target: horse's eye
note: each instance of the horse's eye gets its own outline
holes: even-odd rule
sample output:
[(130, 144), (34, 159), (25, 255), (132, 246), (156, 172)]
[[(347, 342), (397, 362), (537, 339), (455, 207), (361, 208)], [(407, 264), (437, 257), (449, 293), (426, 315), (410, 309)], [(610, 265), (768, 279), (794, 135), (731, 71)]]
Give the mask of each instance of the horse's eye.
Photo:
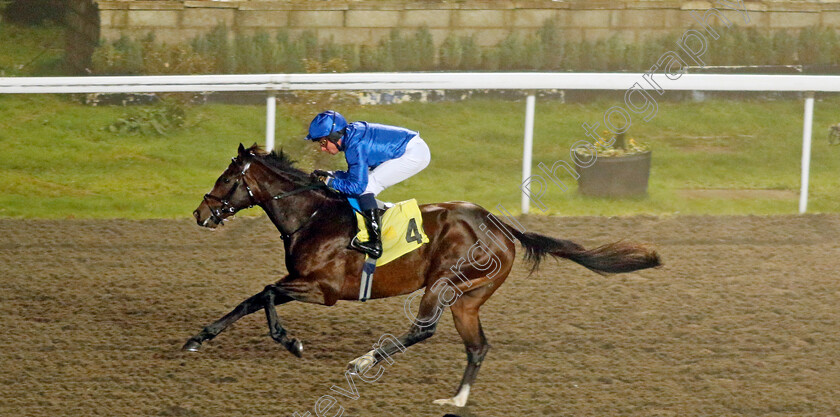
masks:
[(230, 179), (228, 178), (226, 178), (222, 181), (226, 184), (230, 182)]

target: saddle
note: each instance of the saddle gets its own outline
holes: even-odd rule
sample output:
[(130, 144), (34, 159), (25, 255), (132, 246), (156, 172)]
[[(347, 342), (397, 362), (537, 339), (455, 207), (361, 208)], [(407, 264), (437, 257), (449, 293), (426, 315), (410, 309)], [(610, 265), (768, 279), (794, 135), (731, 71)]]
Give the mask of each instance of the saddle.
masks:
[[(377, 266), (384, 265), (418, 248), (430, 240), (424, 232), (421, 213), (416, 198), (396, 203), (380, 203), (380, 210), (385, 211), (382, 215), (381, 238), (383, 249), (383, 255), (375, 261)], [(358, 233), (354, 236), (354, 240), (366, 241), (368, 237), (364, 216), (358, 210), (354, 210), (357, 218)]]
[[(394, 204), (386, 203), (380, 204), (380, 209), (386, 209), (381, 217), (381, 241), (383, 250), (382, 254), (377, 260), (367, 256), (362, 268), (360, 281), (359, 300), (365, 301), (371, 297), (372, 284), (375, 268), (388, 263), (402, 256), (415, 250), (429, 241), (423, 229), (422, 216), (415, 198)], [(358, 209), (357, 205), (351, 200), (356, 216), (359, 231), (353, 239), (365, 242), (368, 238), (365, 219)]]

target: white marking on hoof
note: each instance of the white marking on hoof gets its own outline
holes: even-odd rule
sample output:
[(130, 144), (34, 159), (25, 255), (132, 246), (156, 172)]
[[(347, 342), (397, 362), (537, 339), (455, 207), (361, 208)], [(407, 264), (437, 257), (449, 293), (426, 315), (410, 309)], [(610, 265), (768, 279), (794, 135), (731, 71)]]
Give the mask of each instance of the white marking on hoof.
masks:
[(465, 383), (461, 388), (456, 396), (448, 399), (441, 399), (432, 401), (434, 404), (443, 405), (451, 405), (457, 407), (463, 407), (466, 405), (470, 390), (470, 385)]
[(359, 374), (364, 372), (372, 366), (375, 362), (374, 351), (372, 350), (367, 353), (355, 359), (348, 364), (348, 368), (352, 373)]

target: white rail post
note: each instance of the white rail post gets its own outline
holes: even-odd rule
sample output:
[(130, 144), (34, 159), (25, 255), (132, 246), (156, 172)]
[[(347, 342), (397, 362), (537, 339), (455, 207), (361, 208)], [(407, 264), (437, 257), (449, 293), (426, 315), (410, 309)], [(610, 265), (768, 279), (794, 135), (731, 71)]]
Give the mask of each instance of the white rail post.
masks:
[(266, 150), (270, 152), (275, 146), (275, 130), (276, 108), (276, 94), (274, 90), (269, 90), (266, 103), (267, 107), (266, 112)]
[[(533, 135), (535, 112), (535, 95), (531, 94), (527, 96), (526, 105), (526, 109), (523, 154), (523, 165), (522, 169), (523, 183), (531, 176), (532, 154), (533, 142)], [(521, 200), (521, 208), (522, 214), (528, 214), (530, 202), (528, 194), (523, 189)]]
[(802, 157), (801, 190), (800, 189), (799, 213), (803, 214), (807, 211), (809, 178), (813, 119), (814, 97), (814, 92), (807, 92), (806, 96), (804, 112), (803, 138)]

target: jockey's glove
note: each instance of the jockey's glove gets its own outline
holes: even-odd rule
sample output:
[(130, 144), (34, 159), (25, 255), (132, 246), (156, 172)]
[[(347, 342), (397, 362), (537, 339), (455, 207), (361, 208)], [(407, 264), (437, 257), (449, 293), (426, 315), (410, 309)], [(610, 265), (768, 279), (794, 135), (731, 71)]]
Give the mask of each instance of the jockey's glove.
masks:
[(317, 180), (329, 186), (330, 182), (333, 178), (333, 172), (318, 170), (314, 170), (311, 175)]

